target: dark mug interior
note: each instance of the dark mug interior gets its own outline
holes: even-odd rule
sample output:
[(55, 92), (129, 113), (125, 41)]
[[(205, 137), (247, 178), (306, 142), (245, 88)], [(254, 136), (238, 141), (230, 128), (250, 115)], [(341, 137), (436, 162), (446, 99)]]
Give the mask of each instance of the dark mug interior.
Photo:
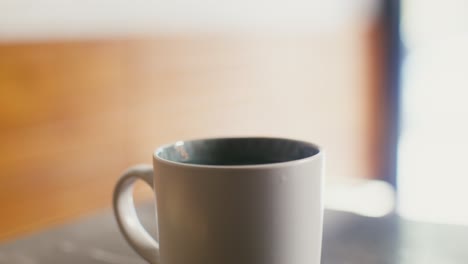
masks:
[(160, 158), (174, 162), (201, 165), (228, 166), (243, 165), (256, 165), (278, 163), (304, 159), (315, 155), (320, 152), (319, 148), (313, 144), (302, 141), (289, 139), (273, 138), (215, 138), (213, 139), (204, 139), (188, 141), (180, 141), (174, 144), (163, 147), (157, 150), (156, 155)]

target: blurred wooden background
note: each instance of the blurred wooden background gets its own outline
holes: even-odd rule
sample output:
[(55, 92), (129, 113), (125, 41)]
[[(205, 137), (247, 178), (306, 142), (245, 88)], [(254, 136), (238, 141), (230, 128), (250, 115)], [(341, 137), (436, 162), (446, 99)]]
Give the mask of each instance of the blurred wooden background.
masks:
[[(370, 26), (332, 33), (289, 35), (221, 35), (163, 35), (159, 36), (69, 41), (17, 42), (0, 44), (0, 209), (0, 241), (67, 221), (101, 208), (109, 207), (114, 183), (124, 169), (135, 163), (150, 163), (153, 149), (159, 145), (181, 139), (218, 136), (259, 135), (294, 137), (320, 143), (327, 148), (327, 177), (334, 179), (346, 177), (374, 177), (378, 175), (379, 163), (376, 157), (380, 147), (381, 136), (379, 86), (381, 80), (380, 53), (380, 34), (378, 28)], [(148, 191), (141, 198), (150, 196)]]

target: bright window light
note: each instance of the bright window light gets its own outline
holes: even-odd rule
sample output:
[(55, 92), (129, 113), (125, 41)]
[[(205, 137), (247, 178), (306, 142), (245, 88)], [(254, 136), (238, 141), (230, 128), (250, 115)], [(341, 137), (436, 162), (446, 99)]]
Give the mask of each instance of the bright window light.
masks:
[(466, 207), (468, 196), (468, 120), (468, 37), (466, 30), (468, 23), (468, 5), (460, 1), (434, 1), (405, 0), (403, 4), (403, 19), (402, 23), (403, 41), (409, 50), (403, 62), (402, 75), (402, 126), (398, 156), (398, 210), (403, 217), (421, 221), (468, 225), (468, 211)]

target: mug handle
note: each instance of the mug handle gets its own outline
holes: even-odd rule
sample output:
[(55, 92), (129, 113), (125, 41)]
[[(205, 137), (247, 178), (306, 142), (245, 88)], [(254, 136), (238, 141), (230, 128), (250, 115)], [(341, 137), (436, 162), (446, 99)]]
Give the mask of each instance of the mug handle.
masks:
[(120, 230), (127, 241), (138, 254), (151, 264), (157, 264), (159, 257), (159, 242), (152, 238), (144, 228), (138, 218), (133, 200), (133, 191), (136, 180), (141, 180), (147, 183), (154, 191), (153, 168), (149, 165), (137, 165), (127, 170), (120, 178), (114, 190), (113, 199), (113, 203), (114, 213)]

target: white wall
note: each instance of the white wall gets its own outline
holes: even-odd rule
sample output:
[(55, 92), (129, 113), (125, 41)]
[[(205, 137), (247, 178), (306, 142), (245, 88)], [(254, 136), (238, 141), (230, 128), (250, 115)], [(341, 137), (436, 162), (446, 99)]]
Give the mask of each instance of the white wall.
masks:
[(375, 12), (377, 0), (330, 0), (326, 1), (312, 0), (232, 0), (169, 0), (163, 1), (137, 0), (3, 0), (0, 3), (0, 40), (32, 39), (107, 36), (132, 33), (163, 32), (208, 31), (266, 31), (270, 30), (281, 31), (327, 31), (343, 27), (361, 21), (367, 21)]

